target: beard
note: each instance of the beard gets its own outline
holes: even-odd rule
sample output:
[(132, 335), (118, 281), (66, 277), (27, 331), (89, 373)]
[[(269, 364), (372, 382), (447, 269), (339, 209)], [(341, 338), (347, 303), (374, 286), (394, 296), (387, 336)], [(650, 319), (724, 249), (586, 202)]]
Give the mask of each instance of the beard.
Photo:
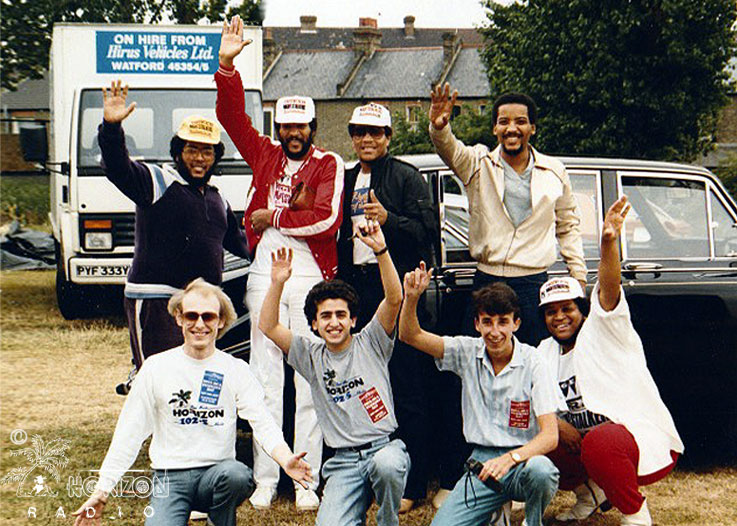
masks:
[(178, 172), (187, 183), (197, 188), (200, 188), (206, 186), (214, 173), (216, 164), (213, 164), (205, 175), (205, 176), (201, 178), (193, 177), (190, 173), (187, 167), (180, 157), (175, 160), (176, 167)]
[(280, 135), (279, 140), (281, 144), (283, 150), (286, 156), (290, 159), (295, 160), (299, 160), (303, 158), (312, 146), (312, 132), (309, 139), (305, 141), (300, 138), (295, 138), (303, 145), (299, 152), (295, 153), (291, 152), (288, 148), (287, 143)]
[(510, 149), (505, 146), (502, 143), (502, 149), (504, 153), (512, 157), (516, 157), (524, 151), (523, 147), (521, 147), (514, 149)]

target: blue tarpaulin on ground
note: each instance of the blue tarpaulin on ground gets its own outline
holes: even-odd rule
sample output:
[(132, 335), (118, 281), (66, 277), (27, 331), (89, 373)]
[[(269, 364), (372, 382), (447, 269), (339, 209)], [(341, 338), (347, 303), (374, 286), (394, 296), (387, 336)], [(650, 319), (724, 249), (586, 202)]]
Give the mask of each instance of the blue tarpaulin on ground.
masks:
[(0, 237), (0, 267), (4, 270), (24, 270), (55, 269), (55, 257), (54, 240), (51, 234), (21, 227), (17, 221), (13, 221), (8, 227), (6, 232)]

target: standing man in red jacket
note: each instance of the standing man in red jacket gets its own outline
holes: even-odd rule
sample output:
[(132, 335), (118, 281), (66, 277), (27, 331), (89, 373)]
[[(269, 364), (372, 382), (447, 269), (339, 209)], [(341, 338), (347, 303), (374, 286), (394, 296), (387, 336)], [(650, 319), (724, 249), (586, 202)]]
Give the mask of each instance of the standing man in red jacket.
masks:
[[(303, 310), (306, 294), (317, 282), (334, 278), (337, 270), (336, 234), (340, 226), (344, 173), (344, 161), (336, 154), (316, 148), (313, 144), (317, 124), (313, 99), (300, 96), (282, 97), (277, 101), (275, 119), (278, 142), (258, 133), (245, 112), (244, 93), (240, 77), (232, 61), (250, 41), (243, 41), (243, 21), (236, 15), (229, 23), (225, 21), (219, 53), (220, 67), (215, 76), (218, 90), (217, 117), (253, 171), (253, 178), (244, 219), (249, 248), (255, 254), (249, 273), (246, 302), (251, 314), (251, 367), (264, 388), (266, 404), (278, 424), (282, 423), (282, 397), (284, 381), (282, 352), (258, 328), (260, 310), (270, 282), (272, 252), (285, 246), (294, 253), (292, 278), (282, 294), (280, 305), (280, 322), (296, 334), (308, 336), (310, 332)], [(295, 420), (295, 448), (308, 453), (305, 458), (315, 474), (319, 473), (322, 453), (322, 436), (317, 422), (309, 385), (295, 372), (296, 409)], [(254, 476), (257, 487), (249, 502), (257, 509), (268, 509), (276, 495), (280, 467), (254, 445)], [(314, 491), (319, 481), (316, 476), (311, 489), (305, 490), (296, 484), (296, 505), (299, 510), (316, 509), (320, 503)]]

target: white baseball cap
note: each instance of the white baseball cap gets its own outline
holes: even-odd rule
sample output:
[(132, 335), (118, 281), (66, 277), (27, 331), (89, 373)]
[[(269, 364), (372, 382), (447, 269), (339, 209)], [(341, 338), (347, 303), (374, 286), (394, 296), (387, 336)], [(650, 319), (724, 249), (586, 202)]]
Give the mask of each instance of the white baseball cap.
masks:
[(374, 103), (369, 103), (367, 105), (356, 107), (348, 124), (357, 125), (362, 125), (380, 127), (387, 127), (391, 128), (391, 116), (389, 111), (385, 106)]
[(585, 293), (580, 283), (575, 279), (571, 277), (557, 277), (547, 281), (541, 286), (539, 294), (540, 306), (559, 301), (569, 300), (579, 298), (585, 298)]
[(306, 124), (311, 122), (315, 117), (315, 107), (313, 99), (309, 97), (298, 96), (288, 96), (279, 98), (276, 103), (275, 122), (279, 124)]

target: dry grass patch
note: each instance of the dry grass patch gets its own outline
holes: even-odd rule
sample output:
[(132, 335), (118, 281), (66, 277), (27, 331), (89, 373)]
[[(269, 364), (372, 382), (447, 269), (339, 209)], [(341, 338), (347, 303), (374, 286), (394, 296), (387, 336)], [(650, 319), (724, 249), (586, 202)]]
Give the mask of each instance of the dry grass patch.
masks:
[[(0, 524), (58, 525), (72, 523), (68, 514), (81, 504), (83, 499), (67, 496), (66, 482), (70, 476), (83, 470), (97, 469), (106, 453), (123, 399), (114, 394), (113, 387), (125, 378), (129, 369), (130, 355), (127, 330), (122, 319), (64, 321), (59, 314), (54, 299), (54, 272), (1, 272), (0, 327), (2, 334), (0, 345), (0, 449), (0, 477), (23, 464), (26, 458), (10, 455), (9, 451), (29, 446), (12, 444), (9, 438), (12, 430), (24, 429), (28, 435), (39, 434), (46, 442), (60, 437), (70, 441), (69, 462), (63, 471), (60, 482), (53, 482), (60, 496), (32, 499), (17, 497), (14, 484), (0, 485)], [(655, 523), (659, 526), (737, 526), (737, 468), (719, 468), (705, 472), (676, 472), (657, 484), (644, 488)], [(238, 523), (243, 525), (286, 526), (305, 526), (314, 524), (315, 513), (296, 513), (291, 495), (282, 495), (269, 512), (256, 512), (246, 502), (238, 511)], [(117, 516), (110, 524), (129, 526), (142, 524), (145, 500), (133, 498), (116, 498), (108, 510)], [(400, 519), (401, 526), (424, 526), (430, 524), (434, 512), (428, 500)], [(618, 526), (621, 515), (616, 510), (580, 523), (585, 526)], [(550, 518), (574, 501), (571, 493), (558, 493), (547, 514)], [(136, 464), (137, 469), (148, 467), (145, 446)], [(37, 507), (37, 519), (29, 519), (27, 513), (30, 505)], [(68, 517), (66, 521), (55, 517), (60, 505)], [(522, 511), (515, 511), (513, 524), (518, 525), (522, 519)], [(369, 514), (368, 525), (375, 525), (375, 507)]]

